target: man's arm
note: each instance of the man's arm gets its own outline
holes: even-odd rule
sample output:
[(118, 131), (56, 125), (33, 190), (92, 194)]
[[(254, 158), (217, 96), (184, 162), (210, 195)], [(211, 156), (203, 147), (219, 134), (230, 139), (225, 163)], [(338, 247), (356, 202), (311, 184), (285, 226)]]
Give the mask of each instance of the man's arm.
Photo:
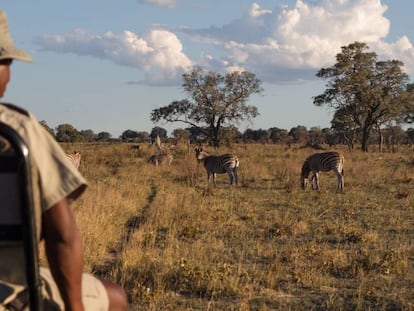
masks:
[(79, 232), (67, 199), (63, 199), (57, 203), (42, 215), (42, 231), (45, 241), (45, 249), (50, 269), (60, 291), (66, 309), (71, 311), (84, 310), (82, 300), (81, 284), (83, 264), (83, 251)]

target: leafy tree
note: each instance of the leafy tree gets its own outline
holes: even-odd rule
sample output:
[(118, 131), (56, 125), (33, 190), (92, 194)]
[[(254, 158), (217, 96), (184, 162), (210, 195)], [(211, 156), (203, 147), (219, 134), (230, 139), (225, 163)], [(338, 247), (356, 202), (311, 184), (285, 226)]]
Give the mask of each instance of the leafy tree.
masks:
[(353, 114), (347, 110), (351, 110), (350, 106), (346, 106), (338, 108), (335, 112), (334, 116), (331, 122), (331, 126), (341, 137), (341, 138), (347, 145), (349, 150), (354, 149), (354, 144), (356, 143), (359, 130), (358, 126), (356, 122), (354, 122)]
[(406, 138), (406, 134), (403, 129), (399, 126), (390, 126), (384, 130), (384, 137), (387, 147), (393, 151), (391, 152), (396, 152), (395, 146), (400, 144), (403, 143)]
[(261, 129), (261, 128), (257, 130), (256, 131), (256, 140), (263, 144), (267, 144), (269, 139), (269, 131), (265, 129)]
[(339, 144), (343, 143), (341, 140), (340, 134), (332, 128), (323, 128), (322, 131), (325, 138), (325, 142), (331, 147), (337, 144)]
[(206, 130), (205, 129), (201, 129), (198, 127), (190, 127), (185, 129), (190, 132), (190, 139), (191, 143), (195, 143), (202, 144), (207, 142), (208, 138), (205, 134)]
[(177, 142), (182, 141), (186, 141), (188, 140), (190, 136), (190, 132), (188, 130), (180, 128), (179, 128), (172, 130), (172, 135), (176, 140)]
[(322, 131), (320, 127), (313, 127), (309, 130), (308, 135), (308, 144), (311, 146), (318, 146), (324, 143), (325, 143), (325, 136)]
[(79, 140), (80, 136), (78, 130), (71, 125), (69, 124), (62, 124), (57, 126), (56, 131), (56, 140), (59, 142), (75, 142)]
[(249, 129), (246, 129), (244, 133), (242, 134), (242, 138), (245, 144), (246, 143), (256, 140), (255, 139), (255, 130), (251, 129), (247, 128)]
[(128, 129), (123, 132), (120, 137), (122, 141), (131, 142), (136, 141), (138, 135), (137, 131), (135, 131)]
[(262, 143), (267, 143), (267, 142), (269, 138), (269, 131), (264, 129), (255, 129), (257, 130), (249, 129), (245, 129), (247, 130), (243, 133), (242, 138), (244, 142), (255, 141), (255, 142), (259, 141)]
[(107, 141), (111, 139), (112, 137), (112, 135), (108, 132), (99, 132), (97, 135), (97, 140), (100, 141)]
[(408, 128), (406, 132), (407, 139), (407, 143), (411, 145), (414, 144), (414, 128)]
[(280, 129), (276, 127), (268, 129), (270, 133), (269, 137), (272, 142), (278, 144), (288, 143), (289, 141), (288, 131), (285, 129)]
[(308, 138), (308, 132), (306, 127), (304, 126), (298, 125), (297, 127), (293, 127), (289, 132), (289, 136), (290, 136), (293, 138), (293, 142), (296, 143), (301, 143), (303, 144), (307, 142)]
[(244, 120), (250, 120), (258, 115), (257, 107), (245, 104), (252, 93), (259, 93), (262, 91), (261, 82), (253, 73), (245, 72), (234, 72), (223, 75), (213, 72), (206, 72), (202, 69), (198, 67), (187, 73), (183, 74), (183, 88), (192, 101), (186, 99), (179, 101), (174, 101), (167, 106), (152, 110), (151, 119), (154, 123), (162, 120), (169, 122), (182, 122), (198, 128), (210, 139), (215, 147), (219, 147), (222, 133), (221, 127), (233, 125)]
[(80, 138), (81, 141), (86, 142), (92, 142), (96, 140), (96, 136), (92, 130), (90, 129), (88, 130), (82, 130), (79, 132)]
[(167, 130), (161, 127), (157, 127), (159, 126), (152, 128), (150, 135), (148, 136), (150, 137), (152, 142), (155, 142), (157, 135), (160, 137), (161, 141), (165, 141), (167, 138)]
[(408, 123), (414, 123), (414, 110), (412, 106), (413, 104), (414, 98), (413, 100), (414, 88), (414, 84), (409, 84), (407, 87), (408, 99), (406, 105), (406, 110), (403, 114), (402, 119), (403, 117), (403, 122)]
[(407, 115), (408, 111), (413, 111), (412, 106), (413, 91), (409, 83), (408, 76), (402, 70), (403, 63), (397, 60), (377, 61), (376, 53), (368, 51), (368, 46), (364, 43), (356, 42), (342, 48), (342, 52), (336, 55), (337, 62), (332, 67), (319, 69), (317, 76), (323, 78), (328, 79), (327, 88), (323, 94), (314, 97), (314, 104), (318, 106), (328, 105), (336, 110), (335, 121), (341, 120), (346, 122), (348, 126), (352, 124), (362, 133), (361, 146), (362, 151), (368, 151), (369, 140), (372, 130), (379, 130), (381, 126), (392, 121), (397, 123), (402, 121), (403, 117)]
[(221, 134), (222, 139), (221, 139), (223, 143), (225, 143), (226, 146), (231, 147), (234, 142), (238, 140), (241, 136), (241, 134), (237, 128), (233, 126), (228, 126), (230, 127), (222, 127), (222, 136)]
[(137, 142), (144, 143), (144, 142), (148, 142), (150, 141), (149, 134), (148, 132), (144, 131), (139, 131), (137, 134)]

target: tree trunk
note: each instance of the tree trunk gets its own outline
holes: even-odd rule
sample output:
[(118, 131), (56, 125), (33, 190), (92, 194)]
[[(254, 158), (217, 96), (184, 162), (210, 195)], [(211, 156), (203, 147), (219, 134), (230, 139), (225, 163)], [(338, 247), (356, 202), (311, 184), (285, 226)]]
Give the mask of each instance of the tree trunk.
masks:
[(379, 135), (379, 152), (382, 152), (383, 150), (383, 146), (384, 138), (381, 130), (378, 131)]
[(362, 135), (361, 148), (362, 151), (364, 152), (368, 152), (368, 148), (369, 144), (368, 144), (370, 132), (370, 127), (364, 127)]
[(217, 127), (212, 126), (211, 131), (212, 135), (211, 139), (212, 138), (213, 147), (215, 148), (219, 148), (220, 142), (220, 129), (217, 125)]

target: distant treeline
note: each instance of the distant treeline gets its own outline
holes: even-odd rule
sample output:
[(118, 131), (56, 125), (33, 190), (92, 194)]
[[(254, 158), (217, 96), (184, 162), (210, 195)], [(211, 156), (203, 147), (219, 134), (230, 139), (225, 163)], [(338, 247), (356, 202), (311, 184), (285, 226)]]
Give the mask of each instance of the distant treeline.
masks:
[[(280, 144), (284, 145), (297, 144), (312, 146), (316, 146), (326, 144), (331, 146), (336, 145), (346, 145), (351, 149), (361, 142), (361, 132), (356, 129), (338, 130), (330, 128), (311, 127), (310, 129), (304, 126), (299, 125), (288, 130), (275, 127), (267, 129), (248, 129), (241, 133), (236, 127), (223, 127), (221, 130), (221, 140), (223, 144), (228, 145), (235, 143), (249, 143)], [(59, 125), (54, 129), (49, 128), (45, 121), (39, 122), (60, 142), (96, 142), (100, 141), (107, 142), (111, 141), (116, 142), (153, 143), (158, 135), (164, 143), (176, 144), (182, 142), (196, 144), (210, 144), (209, 138), (197, 128), (188, 128), (184, 129), (180, 128), (173, 130), (168, 137), (167, 130), (161, 127), (156, 127), (152, 128), (151, 132), (130, 130), (126, 130), (118, 137), (113, 137), (109, 132), (103, 132), (95, 133), (91, 130), (78, 130), (70, 124)], [(410, 145), (414, 143), (414, 128), (409, 128), (406, 130), (399, 126), (392, 126), (387, 128), (377, 129), (370, 135), (369, 145), (374, 145), (392, 147), (397, 145), (406, 144)]]

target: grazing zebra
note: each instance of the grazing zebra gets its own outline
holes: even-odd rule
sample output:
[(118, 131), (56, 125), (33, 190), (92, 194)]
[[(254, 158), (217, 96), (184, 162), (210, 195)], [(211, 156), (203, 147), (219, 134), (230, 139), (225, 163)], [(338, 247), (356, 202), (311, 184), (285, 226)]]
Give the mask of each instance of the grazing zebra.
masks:
[(201, 148), (195, 148), (196, 156), (197, 160), (201, 162), (202, 161), (207, 172), (208, 182), (209, 182), (212, 175), (213, 177), (214, 186), (216, 186), (216, 174), (227, 173), (229, 177), (230, 185), (232, 185), (234, 180), (235, 184), (238, 185), (238, 172), (239, 160), (237, 156), (233, 154), (226, 154), (218, 156), (211, 155), (206, 152)]
[(319, 171), (328, 171), (332, 170), (336, 174), (337, 180), (337, 190), (342, 191), (344, 187), (344, 179), (343, 175), (344, 157), (340, 153), (336, 152), (325, 152), (323, 153), (317, 153), (310, 156), (305, 160), (302, 167), (301, 176), (301, 185), (302, 189), (305, 189), (308, 182), (308, 177), (311, 171), (312, 173), (312, 189), (317, 190), (319, 189)]
[(76, 168), (80, 168), (79, 167), (81, 160), (81, 156), (80, 152), (76, 151), (72, 152), (74, 153), (66, 154), (68, 159), (69, 159)]
[(152, 155), (149, 159), (148, 162), (156, 166), (164, 164), (168, 164), (169, 165), (171, 164), (173, 160), (173, 156), (170, 154), (154, 154), (156, 155)]

